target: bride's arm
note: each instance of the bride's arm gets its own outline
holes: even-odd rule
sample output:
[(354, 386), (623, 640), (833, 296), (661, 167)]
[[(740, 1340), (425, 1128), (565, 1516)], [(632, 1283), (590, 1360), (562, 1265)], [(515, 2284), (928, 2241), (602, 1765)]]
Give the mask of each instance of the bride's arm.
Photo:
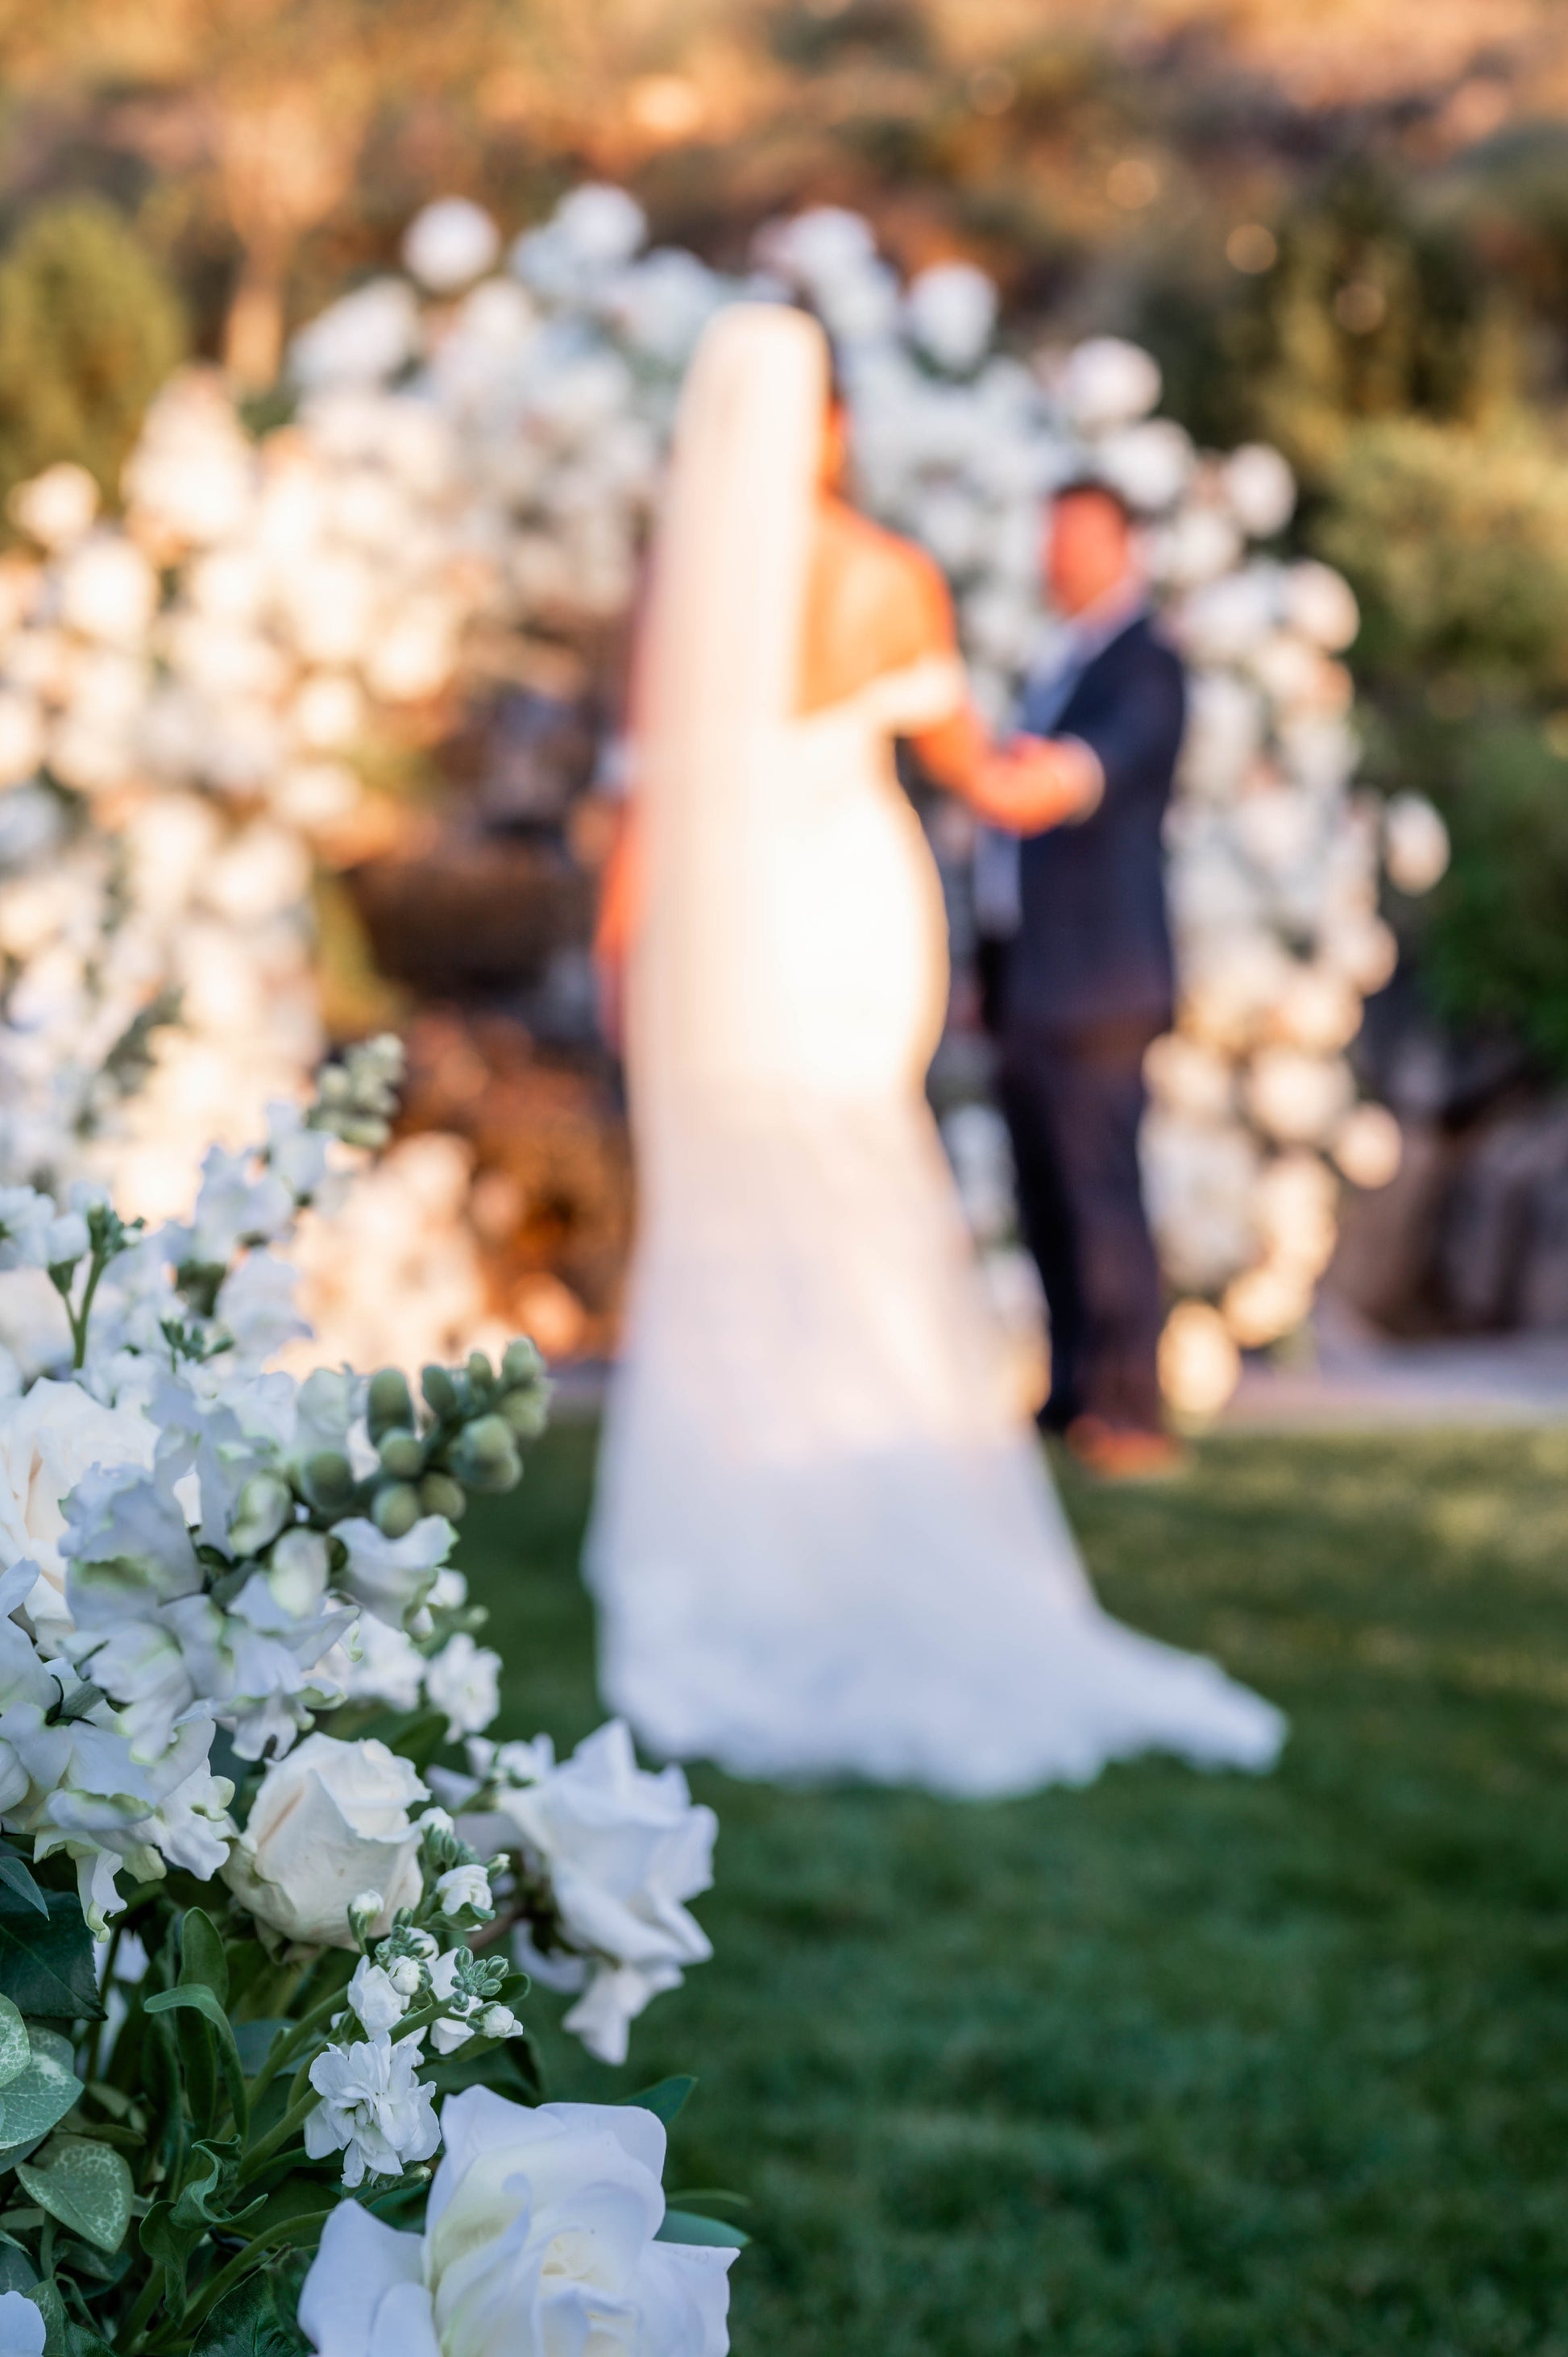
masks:
[[(1015, 834), (1030, 834), (1088, 816), (1100, 800), (1102, 783), (1099, 762), (1090, 748), (1070, 739), (1052, 741), (1020, 736), (1004, 749), (996, 745), (972, 705), (966, 700), (945, 719), (910, 738), (924, 772), (936, 783), (957, 794), (986, 823)], [(920, 611), (918, 652), (961, 662), (950, 595), (939, 570), (922, 554), (914, 569)]]

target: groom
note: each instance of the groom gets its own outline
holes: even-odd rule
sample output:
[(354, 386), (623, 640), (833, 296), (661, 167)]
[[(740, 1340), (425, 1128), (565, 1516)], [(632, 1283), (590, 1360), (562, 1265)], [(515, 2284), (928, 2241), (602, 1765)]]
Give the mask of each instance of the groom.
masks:
[(1097, 1471), (1122, 1478), (1165, 1470), (1180, 1454), (1163, 1432), (1155, 1357), (1163, 1316), (1159, 1274), (1142, 1196), (1137, 1150), (1145, 1049), (1173, 1020), (1174, 979), (1160, 835), (1183, 731), (1186, 697), (1181, 662), (1154, 629), (1133, 515), (1112, 487), (1086, 478), (1065, 486), (1052, 500), (1044, 559), (1051, 606), (1069, 621), (1062, 661), (1029, 682), (1020, 713), (1020, 731), (1076, 763), (1080, 783), (1074, 816), (1017, 845), (1010, 909), (1005, 874), (977, 877), (983, 929), (991, 920), (991, 1002), (1001, 1050), (1001, 1096), (1015, 1150), (1024, 1235), (1039, 1269), (1051, 1318), (1051, 1391), (1039, 1419)]

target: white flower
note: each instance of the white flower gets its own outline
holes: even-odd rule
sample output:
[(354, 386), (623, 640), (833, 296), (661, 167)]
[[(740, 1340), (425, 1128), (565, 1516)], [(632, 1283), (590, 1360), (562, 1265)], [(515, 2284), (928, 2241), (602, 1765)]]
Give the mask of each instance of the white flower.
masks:
[(295, 1268), (268, 1251), (252, 1251), (231, 1268), (219, 1289), (215, 1308), (217, 1319), (231, 1338), (238, 1362), (257, 1367), (293, 1341), (309, 1336), (310, 1327), (299, 1314), (295, 1299), (299, 1279)]
[(443, 2016), (431, 2026), (431, 2040), (435, 2052), (445, 2058), (470, 2040), (476, 2033), (474, 2024)]
[(1451, 856), (1450, 839), (1444, 820), (1430, 802), (1416, 792), (1404, 792), (1392, 797), (1384, 813), (1385, 859), (1390, 879), (1401, 892), (1417, 896), (1432, 889), (1445, 873)]
[(22, 1267), (45, 1268), (50, 1260), (49, 1238), (58, 1213), (53, 1200), (27, 1186), (13, 1186), (0, 1189), (0, 1271)]
[(422, 1693), (425, 1662), (413, 1642), (401, 1631), (368, 1613), (360, 1615), (349, 1635), (338, 1642), (319, 1666), (340, 1684), (349, 1700), (381, 1702), (395, 1709), (409, 1710), (417, 1707)]
[(466, 1947), (459, 1946), (444, 1951), (428, 1963), (428, 1975), (432, 1992), (441, 2004), (464, 2011), (469, 2009), (471, 2001), (458, 1997), (456, 1993), (457, 1974), (468, 1953)]
[(604, 265), (628, 262), (643, 242), (647, 233), (647, 217), (634, 198), (619, 188), (607, 184), (586, 184), (569, 193), (558, 205), (551, 225), (574, 253), (588, 263)]
[(442, 2140), (430, 2090), (413, 2076), (421, 2055), (422, 2037), (417, 2033), (394, 2044), (385, 2033), (348, 2046), (331, 2045), (311, 2063), (310, 2083), (323, 2099), (306, 2119), (304, 2134), (307, 2155), (318, 2159), (338, 2149), (344, 2153), (343, 2183), (352, 2189), (367, 2177), (399, 2177), (408, 2166), (430, 2158)]
[(397, 1628), (424, 1602), (456, 1536), (452, 1524), (440, 1515), (429, 1515), (420, 1518), (401, 1539), (387, 1539), (368, 1517), (349, 1517), (333, 1525), (333, 1534), (348, 1550), (348, 1560), (341, 1585), (370, 1613)]
[(431, 1703), (447, 1714), (446, 1738), (449, 1741), (479, 1733), (490, 1724), (499, 1711), (500, 1655), (493, 1650), (478, 1646), (471, 1635), (459, 1631), (424, 1668), (424, 1688)]
[(260, 1920), (291, 1939), (309, 1945), (353, 1946), (347, 1910), (358, 1893), (372, 1884), (385, 1895), (376, 1931), (385, 1932), (398, 1910), (416, 1904), (422, 1889), (418, 1832), (407, 1811), (427, 1794), (413, 1766), (373, 1738), (351, 1743), (314, 1733), (266, 1772), (243, 1834), (231, 1856), (225, 1878), (241, 1900)]
[(712, 1953), (707, 1939), (682, 1902), (710, 1887), (716, 1821), (711, 1809), (692, 1804), (684, 1774), (673, 1765), (654, 1775), (638, 1769), (628, 1730), (621, 1721), (611, 1721), (579, 1746), (574, 1756), (527, 1788), (501, 1791), (494, 1804), (515, 1828), (527, 1858), (547, 1868), (561, 1923), (573, 1944), (596, 1961), (596, 1979), (566, 2020), (599, 2059), (618, 2063), (626, 2058), (628, 2024), (656, 1994), (680, 1985), (683, 1965), (705, 1960)]
[(100, 499), (98, 485), (88, 469), (73, 461), (59, 461), (15, 488), (7, 503), (13, 518), (36, 542), (48, 548), (62, 547), (79, 539), (90, 530), (98, 512)]
[(1291, 468), (1281, 453), (1268, 445), (1255, 443), (1240, 446), (1225, 461), (1222, 470), (1225, 495), (1242, 531), (1251, 539), (1268, 539), (1282, 531), (1293, 514), (1296, 500), (1296, 486)]
[(486, 1868), (480, 1864), (456, 1866), (441, 1874), (436, 1882), (436, 1892), (442, 1913), (454, 1917), (467, 1908), (486, 1915), (494, 1912)]
[(500, 2040), (521, 2035), (523, 2025), (507, 2006), (495, 2004), (485, 2007), (478, 2016), (477, 2025), (479, 2033), (488, 2038)]
[(913, 278), (906, 296), (906, 313), (911, 339), (939, 365), (957, 372), (973, 369), (985, 350), (996, 318), (997, 296), (993, 282), (982, 271), (967, 263), (952, 262), (930, 266)]
[(23, 1395), (0, 1405), (0, 1569), (26, 1555), (38, 1565), (39, 1577), (27, 1608), (38, 1631), (57, 1637), (71, 1625), (65, 1598), (66, 1569), (59, 1544), (68, 1530), (63, 1501), (94, 1467), (151, 1467), (156, 1433), (141, 1414), (102, 1406), (76, 1383), (42, 1380)]
[(549, 2104), (532, 2111), (477, 2087), (447, 2099), (442, 2121), (446, 2148), (432, 2186), (423, 2234), (399, 2233), (349, 2201), (331, 2213), (299, 2301), (299, 2320), (321, 2357), (725, 2357), (730, 2251), (660, 2242), (665, 2134), (655, 2115), (636, 2106)]
[(295, 1206), (292, 1193), (278, 1174), (267, 1169), (257, 1174), (249, 1152), (231, 1153), (213, 1146), (203, 1158), (202, 1178), (192, 1222), (184, 1239), (185, 1257), (202, 1265), (227, 1266), (241, 1244), (273, 1240), (285, 1233), (293, 1222)]
[(490, 269), (499, 252), (499, 239), (494, 221), (483, 209), (464, 198), (448, 198), (429, 203), (415, 216), (405, 233), (403, 245), (403, 264), (421, 284), (437, 294), (453, 294)]
[(46, 2338), (45, 2320), (40, 2308), (25, 2294), (16, 2290), (8, 2290), (0, 2295), (0, 2357), (42, 2357)]
[(413, 353), (419, 327), (413, 289), (396, 278), (381, 277), (366, 284), (331, 306), (295, 337), (289, 351), (289, 371), (295, 382), (309, 390), (338, 385), (370, 384), (394, 374)]
[(1158, 365), (1145, 350), (1122, 339), (1107, 337), (1091, 339), (1079, 345), (1068, 358), (1061, 390), (1069, 416), (1081, 430), (1092, 433), (1132, 423), (1150, 413), (1160, 397), (1161, 375)]
[[(407, 1994), (399, 1987), (392, 1973), (362, 1957), (349, 1982), (348, 1992), (349, 2003), (367, 2033), (371, 2037), (391, 2029), (407, 2010)], [(414, 1975), (417, 1987), (417, 1967)]]

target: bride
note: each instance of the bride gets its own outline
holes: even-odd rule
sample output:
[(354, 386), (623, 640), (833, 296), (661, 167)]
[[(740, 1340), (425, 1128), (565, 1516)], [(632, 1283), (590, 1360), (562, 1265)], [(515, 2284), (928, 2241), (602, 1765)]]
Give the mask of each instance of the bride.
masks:
[(1206, 1763), (1267, 1767), (1283, 1739), (1280, 1716), (1215, 1667), (1122, 1628), (1096, 1604), (1033, 1435), (1018, 1419), (922, 1082), (946, 1005), (946, 928), (937, 874), (890, 758), (897, 735), (991, 814), (1035, 828), (1071, 809), (1078, 784), (1058, 754), (1012, 767), (983, 758), (941, 583), (919, 554), (854, 515), (835, 491), (839, 433), (822, 333), (804, 314), (758, 304), (726, 311), (707, 329), (684, 391), (633, 685), (636, 919), (625, 920), (626, 877), (612, 895), (608, 926), (629, 932), (628, 1061), (641, 1205), (628, 1345), (611, 1394), (586, 1564), (600, 1609), (603, 1688), (652, 1751), (761, 1777), (860, 1776), (977, 1796), (1092, 1778), (1107, 1760), (1161, 1747)]

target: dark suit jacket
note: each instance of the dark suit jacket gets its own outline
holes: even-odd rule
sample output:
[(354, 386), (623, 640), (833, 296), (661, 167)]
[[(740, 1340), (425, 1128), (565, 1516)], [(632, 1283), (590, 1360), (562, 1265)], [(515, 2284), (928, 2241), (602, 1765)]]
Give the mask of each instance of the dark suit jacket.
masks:
[[(1153, 1033), (1169, 1025), (1174, 1001), (1174, 969), (1165, 891), (1161, 827), (1169, 798), (1185, 721), (1185, 682), (1180, 660), (1142, 615), (1090, 660), (1064, 706), (1040, 733), (1079, 738), (1096, 752), (1104, 771), (1103, 799), (1089, 818), (1024, 840), (1020, 858), (1021, 924), (1010, 945), (1002, 993), (1003, 1033), (1061, 1036), (1146, 1024)], [(1019, 723), (1028, 732), (1030, 705), (1026, 694)]]

